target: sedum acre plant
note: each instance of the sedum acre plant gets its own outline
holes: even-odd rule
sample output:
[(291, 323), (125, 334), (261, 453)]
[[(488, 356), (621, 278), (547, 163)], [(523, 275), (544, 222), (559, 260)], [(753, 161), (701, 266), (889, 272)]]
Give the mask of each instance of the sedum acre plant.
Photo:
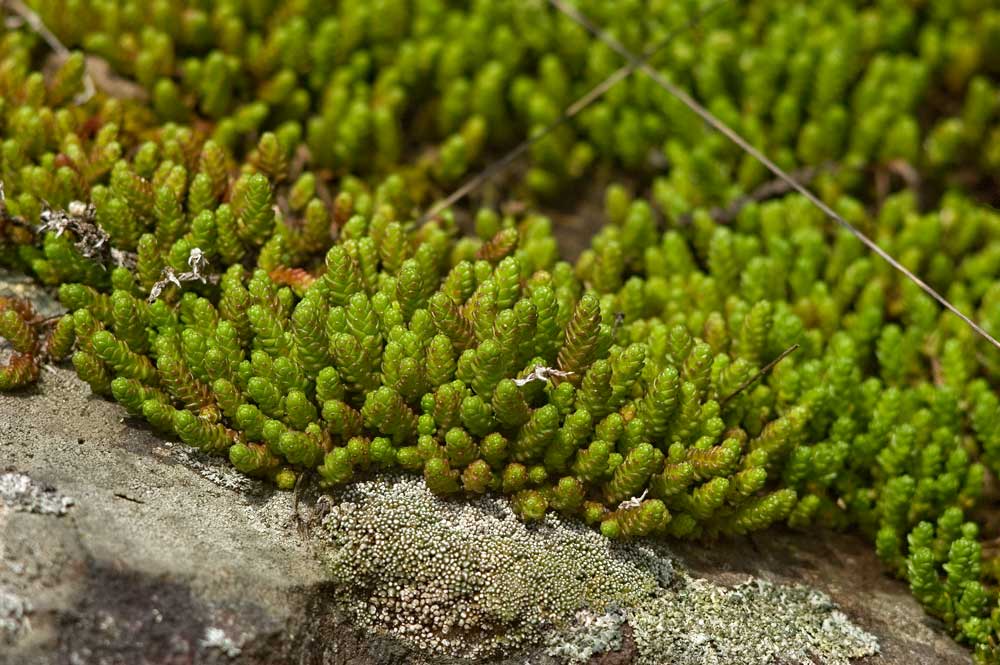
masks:
[[(257, 0), (121, 2), (27, 2), (72, 53), (50, 53), (29, 22), (0, 36), (0, 261), (55, 289), (67, 314), (43, 320), (21, 299), (0, 298), (0, 335), (11, 347), (0, 370), (0, 389), (16, 389), (36, 381), (43, 363), (69, 361), (84, 381), (163, 433), (288, 490), (306, 475), (331, 488), (388, 468), (420, 475), (439, 496), (502, 494), (528, 523), (555, 512), (581, 519), (615, 540), (651, 536), (710, 539), (776, 525), (857, 529), (872, 541), (887, 570), (909, 582), (915, 596), (985, 663), (1000, 660), (1000, 567), (984, 515), (991, 478), (1000, 472), (1000, 354), (845, 232), (833, 232), (808, 201), (765, 182), (765, 172), (644, 77), (626, 77), (570, 121), (552, 129), (564, 108), (620, 67), (619, 58), (545, 3), (477, 2), (461, 7), (430, 0), (365, 3)], [(1000, 166), (1000, 13), (988, 3), (818, 2), (802, 5), (756, 0), (706, 12), (708, 3), (576, 3), (637, 53), (660, 44), (651, 61), (786, 168), (804, 169), (826, 201), (993, 334), (1000, 334), (1000, 214), (983, 200)], [(592, 177), (605, 184), (600, 226), (576, 261), (562, 261), (545, 203), (575, 194)], [(544, 131), (518, 169), (481, 200), (417, 223), (422, 211), (505, 149)]]

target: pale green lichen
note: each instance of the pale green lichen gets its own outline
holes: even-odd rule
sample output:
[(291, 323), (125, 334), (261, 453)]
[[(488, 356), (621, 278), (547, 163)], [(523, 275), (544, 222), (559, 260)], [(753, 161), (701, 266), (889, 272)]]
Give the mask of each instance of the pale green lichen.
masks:
[(566, 663), (586, 663), (593, 657), (609, 651), (616, 651), (620, 649), (623, 641), (622, 630), (627, 618), (626, 613), (620, 608), (614, 607), (603, 613), (598, 613), (588, 610), (580, 610), (574, 618), (573, 624), (566, 630), (558, 633), (554, 632), (547, 639), (545, 654)]
[(578, 524), (550, 515), (537, 524), (520, 522), (507, 501), (486, 498), (460, 503), (435, 497), (418, 479), (384, 475), (349, 486), (326, 501), (330, 504), (323, 530), (334, 546), (327, 562), (349, 613), (362, 629), (394, 636), (426, 655), (465, 658), (532, 653), (531, 662), (575, 663), (623, 646), (623, 625), (630, 624), (639, 653), (637, 662), (643, 665), (713, 663), (740, 665), (773, 662), (810, 663), (813, 656), (830, 665), (845, 665), (849, 659), (879, 652), (876, 639), (851, 623), (824, 594), (810, 588), (780, 586), (754, 579), (731, 589), (688, 576), (660, 546), (614, 543)]
[(720, 586), (703, 579), (692, 578), (679, 570), (674, 583), (663, 594), (645, 601), (628, 614), (638, 649), (637, 665), (662, 665), (665, 661), (675, 665), (760, 665), (777, 662), (799, 665), (848, 665), (851, 659), (880, 653), (877, 639), (853, 624), (825, 594), (809, 587), (776, 585), (760, 579), (751, 579), (735, 587)]
[(471, 502), (447, 502), (433, 495), (419, 479), (381, 476), (349, 487), (339, 494), (324, 524), (334, 547), (329, 562), (332, 577), (343, 588), (348, 609), (362, 628), (380, 630), (396, 636), (427, 652), (472, 658), (512, 650), (538, 643), (554, 625), (568, 624), (578, 609), (590, 607), (602, 608), (611, 603), (634, 605), (671, 579), (672, 566), (645, 547), (615, 544), (581, 525), (566, 523), (552, 515), (534, 527), (518, 520), (507, 501), (486, 498)]

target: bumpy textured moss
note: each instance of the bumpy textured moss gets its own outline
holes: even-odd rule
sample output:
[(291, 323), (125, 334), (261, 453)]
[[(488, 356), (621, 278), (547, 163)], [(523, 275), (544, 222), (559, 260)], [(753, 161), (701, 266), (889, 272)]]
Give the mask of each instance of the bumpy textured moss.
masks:
[[(549, 511), (579, 517), (611, 537), (735, 535), (777, 523), (857, 528), (872, 540), (889, 570), (908, 579), (917, 597), (987, 662), (998, 658), (1000, 567), (975, 521), (988, 472), (1000, 473), (1000, 354), (845, 233), (833, 231), (805, 200), (771, 187), (764, 171), (644, 76), (628, 76), (573, 119), (531, 145), (522, 167), (496, 183), (508, 207), (461, 206), (418, 224), (421, 214), (492, 157), (558, 119), (563, 109), (622, 65), (618, 57), (546, 3), (484, 2), (453, 6), (429, 0), (358, 3), (315, 0), (105, 2), (36, 0), (27, 3), (73, 54), (53, 57), (28, 23), (0, 37), (0, 261), (56, 288), (70, 314), (49, 322), (15, 299), (0, 300), (0, 334), (12, 349), (0, 371), (0, 389), (34, 382), (43, 363), (70, 358), (81, 378), (163, 432), (288, 489), (313, 470), (329, 486), (395, 466), (420, 475), (440, 495), (504, 493), (523, 520), (542, 520)], [(1000, 333), (1000, 223), (995, 196), (1000, 158), (1000, 13), (991, 3), (817, 2), (794, 7), (772, 0), (722, 6), (672, 38), (651, 60), (788, 170), (801, 168), (821, 197), (993, 333)], [(689, 24), (709, 2), (613, 3), (586, 0), (577, 7), (637, 53)], [(610, 173), (628, 182), (605, 189), (605, 222), (573, 265), (560, 259), (550, 219), (537, 210)], [(118, 78), (95, 80), (83, 55), (104, 59)], [(798, 348), (762, 377), (759, 369), (795, 344)]]

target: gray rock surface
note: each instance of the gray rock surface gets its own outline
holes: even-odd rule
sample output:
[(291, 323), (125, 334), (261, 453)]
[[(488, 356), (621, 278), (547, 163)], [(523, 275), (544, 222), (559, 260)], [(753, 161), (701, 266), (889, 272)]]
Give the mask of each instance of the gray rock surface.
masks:
[[(314, 665), (424, 662), (401, 643), (353, 628), (342, 612), (316, 540), (305, 534), (317, 521), (308, 514), (316, 495), (304, 492), (296, 520), (293, 497), (231, 471), (226, 463), (193, 454), (186, 446), (159, 438), (115, 404), (95, 397), (67, 368), (44, 370), (40, 385), (12, 394), (0, 394), (0, 665), (171, 665), (213, 663)], [(670, 545), (690, 574), (730, 587), (744, 582), (752, 575), (777, 584), (806, 583), (829, 595), (852, 622), (878, 639), (882, 653), (853, 663), (957, 664), (971, 662), (968, 654), (926, 617), (902, 583), (884, 576), (870, 546), (854, 536), (771, 531), (742, 540)], [(620, 648), (592, 658), (591, 663), (636, 663), (636, 645), (630, 626), (623, 624)], [(8, 278), (6, 287), (25, 290)], [(508, 662), (527, 662), (524, 655)]]
[(292, 495), (276, 492), (166, 442), (122, 419), (120, 407), (91, 397), (69, 370), (46, 373), (39, 390), (0, 397), (0, 458), (5, 466), (74, 500), (64, 516), (0, 506), (0, 590), (31, 605), (22, 615), (16, 645), (0, 645), (0, 662), (5, 665), (183, 663), (365, 662), (371, 650), (378, 656), (380, 644), (362, 640), (338, 622), (322, 569), (294, 525)]

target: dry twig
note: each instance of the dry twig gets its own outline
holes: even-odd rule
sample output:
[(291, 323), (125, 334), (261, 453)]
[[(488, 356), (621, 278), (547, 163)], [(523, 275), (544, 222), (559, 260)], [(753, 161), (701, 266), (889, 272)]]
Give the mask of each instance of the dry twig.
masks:
[(707, 124), (765, 167), (775, 176), (786, 183), (790, 189), (800, 194), (832, 221), (853, 235), (868, 248), (946, 309), (959, 318), (979, 335), (1000, 350), (1000, 342), (975, 321), (965, 314), (946, 298), (827, 204), (814, 193), (690, 95), (649, 64), (645, 59), (633, 53), (616, 39), (587, 18), (574, 6), (563, 0), (548, 0), (550, 5), (585, 29), (624, 58), (634, 67), (650, 78), (655, 84), (663, 89), (697, 115)]
[(720, 401), (720, 407), (724, 407), (729, 401), (746, 389), (769, 372), (782, 360), (801, 346), (797, 343), (789, 347), (759, 370), (752, 376), (745, 381), (734, 391)]
[[(795, 189), (785, 181), (779, 178), (765, 182), (746, 195), (739, 197), (726, 206), (717, 206), (710, 209), (709, 214), (710, 218), (719, 223), (731, 223), (735, 221), (741, 211), (750, 203), (758, 203), (787, 194)], [(832, 163), (827, 163), (817, 166), (808, 166), (792, 172), (791, 176), (801, 183), (810, 183), (820, 172), (833, 172), (839, 169), (839, 165)], [(688, 224), (692, 221), (693, 213), (686, 213), (678, 219), (678, 223), (683, 225)]]
[[(28, 27), (42, 38), (59, 58), (64, 59), (70, 55), (70, 51), (48, 28), (38, 15), (20, 0), (4, 0), (4, 6), (17, 15)], [(78, 104), (84, 104), (95, 95), (95, 85), (88, 66), (83, 76), (84, 91), (73, 100)]]
[(667, 37), (643, 52), (639, 59), (622, 66), (592, 88), (567, 108), (555, 121), (535, 132), (502, 157), (488, 165), (479, 173), (468, 180), (444, 199), (434, 205), (419, 218), (421, 224), (434, 218), (509, 166), (532, 146), (570, 120), (605, 94), (608, 90), (626, 78), (671, 43), (675, 38), (724, 5), (727, 0), (717, 0), (713, 4), (702, 11), (685, 25), (671, 32)]

